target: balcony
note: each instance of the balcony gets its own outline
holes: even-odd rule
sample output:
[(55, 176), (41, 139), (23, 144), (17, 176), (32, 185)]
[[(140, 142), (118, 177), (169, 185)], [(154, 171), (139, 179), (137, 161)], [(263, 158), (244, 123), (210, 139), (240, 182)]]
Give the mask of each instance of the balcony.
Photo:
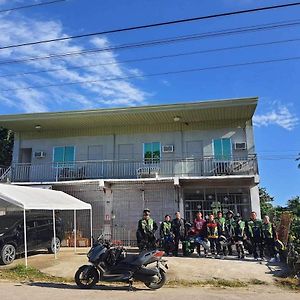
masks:
[(51, 182), (90, 179), (121, 179), (140, 178), (163, 177), (171, 177), (178, 176), (183, 177), (206, 176), (246, 175), (254, 175), (258, 173), (257, 168), (257, 160), (255, 154), (244, 158), (234, 158), (230, 160), (217, 160), (212, 157), (207, 157), (188, 159), (161, 160), (155, 163), (144, 163), (143, 161), (121, 160), (115, 161), (111, 160), (91, 161), (77, 161), (70, 163), (43, 163), (39, 164), (17, 163), (12, 164), (9, 174), (9, 180), (13, 182)]

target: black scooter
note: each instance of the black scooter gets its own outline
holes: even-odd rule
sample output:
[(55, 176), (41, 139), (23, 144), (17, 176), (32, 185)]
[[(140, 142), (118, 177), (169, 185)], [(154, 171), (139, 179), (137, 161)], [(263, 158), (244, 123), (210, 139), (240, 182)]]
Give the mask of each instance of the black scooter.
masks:
[[(93, 245), (87, 255), (90, 265), (82, 265), (77, 271), (75, 275), (75, 281), (78, 287), (84, 289), (88, 289), (94, 287), (99, 281), (108, 282), (123, 282), (129, 284), (129, 290), (132, 290), (132, 285), (134, 280), (142, 281), (149, 289), (159, 289), (166, 283), (166, 271), (168, 268), (166, 261), (162, 259), (164, 252), (156, 250), (148, 251), (144, 251), (137, 255), (133, 254), (127, 254), (126, 249), (122, 247), (113, 247), (108, 241), (104, 241), (101, 236)], [(156, 264), (151, 267), (149, 265), (151, 264)]]

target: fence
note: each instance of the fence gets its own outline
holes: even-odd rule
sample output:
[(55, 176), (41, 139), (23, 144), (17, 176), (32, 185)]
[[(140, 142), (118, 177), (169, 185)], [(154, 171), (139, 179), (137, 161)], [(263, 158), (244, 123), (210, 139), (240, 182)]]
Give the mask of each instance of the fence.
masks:
[(257, 163), (256, 156), (252, 155), (244, 158), (233, 158), (225, 160), (220, 160), (213, 157), (191, 158), (182, 159), (162, 160), (156, 163), (149, 164), (142, 161), (121, 160), (115, 161), (111, 160), (91, 161), (75, 161), (71, 163), (46, 163), (42, 164), (20, 163), (13, 163), (11, 171), (11, 181), (16, 182), (54, 182), (67, 180), (121, 178), (125, 179), (141, 177), (155, 177), (159, 176), (163, 177), (186, 176), (211, 176), (234, 175), (250, 175), (257, 174)]

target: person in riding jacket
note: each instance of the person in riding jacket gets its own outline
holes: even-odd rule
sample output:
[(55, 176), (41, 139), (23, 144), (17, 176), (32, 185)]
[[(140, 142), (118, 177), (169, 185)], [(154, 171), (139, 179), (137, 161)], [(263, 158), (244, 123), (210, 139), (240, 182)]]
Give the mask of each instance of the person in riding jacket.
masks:
[(220, 251), (220, 245), (218, 240), (221, 232), (220, 226), (219, 225), (214, 218), (214, 216), (212, 213), (209, 215), (209, 219), (206, 225), (207, 236), (206, 234), (206, 236), (210, 243), (210, 246), (211, 254), (217, 258), (219, 257)]
[(186, 230), (186, 221), (182, 218), (181, 217), (180, 212), (176, 212), (175, 214), (175, 218), (172, 221), (172, 231), (174, 235), (174, 249), (173, 254), (174, 256), (178, 256), (179, 241), (183, 242), (185, 238)]
[(259, 250), (259, 255), (260, 259), (264, 259), (263, 250), (263, 246), (262, 225), (262, 221), (259, 219), (257, 219), (257, 215), (255, 211), (251, 212), (250, 219), (247, 221), (246, 226), (246, 232), (247, 236), (250, 240), (252, 245), (252, 248), (254, 259), (258, 260), (258, 256), (257, 249)]
[[(199, 210), (199, 212), (197, 212), (196, 217), (193, 223), (193, 231), (194, 231), (196, 236), (201, 237), (199, 238), (204, 239), (206, 234), (206, 221), (202, 218), (202, 214)], [(201, 251), (200, 246), (202, 245), (198, 244), (197, 245), (197, 252), (200, 257)], [(206, 249), (204, 247), (204, 253), (206, 256), (207, 252)]]
[(233, 226), (233, 230), (234, 234), (233, 237), (235, 244), (238, 256), (238, 259), (243, 259), (245, 258), (245, 254), (244, 249), (243, 242), (246, 237), (245, 232), (246, 223), (242, 220), (241, 215), (237, 213), (234, 218)]
[(270, 256), (270, 262), (275, 262), (276, 260), (276, 255), (277, 253), (275, 249), (275, 242), (278, 238), (274, 224), (270, 222), (269, 216), (265, 215), (263, 220), (262, 227), (262, 234), (264, 247), (266, 248)]
[(163, 245), (166, 255), (169, 255), (170, 250), (173, 250), (171, 249), (172, 244), (174, 244), (172, 229), (171, 217), (170, 215), (166, 215), (164, 220), (161, 224), (160, 229), (160, 236), (163, 241)]
[(226, 213), (225, 224), (225, 236), (227, 240), (227, 244), (228, 254), (231, 255), (232, 255), (232, 246), (234, 242), (233, 239), (233, 225), (232, 227), (234, 220), (234, 214), (232, 210), (228, 210)]
[[(222, 211), (218, 211), (217, 214), (216, 221), (219, 225), (220, 229), (220, 238), (223, 240), (227, 241), (226, 234), (226, 228), (225, 223), (226, 219), (223, 216), (223, 215)], [(227, 256), (226, 245), (222, 246), (221, 247), (222, 255)]]
[(156, 223), (151, 217), (150, 210), (146, 208), (143, 212), (143, 217), (138, 223), (138, 227), (136, 235), (137, 237), (137, 242), (140, 249), (141, 250), (150, 250), (155, 248), (155, 244), (156, 240), (154, 235), (157, 229), (158, 228)]

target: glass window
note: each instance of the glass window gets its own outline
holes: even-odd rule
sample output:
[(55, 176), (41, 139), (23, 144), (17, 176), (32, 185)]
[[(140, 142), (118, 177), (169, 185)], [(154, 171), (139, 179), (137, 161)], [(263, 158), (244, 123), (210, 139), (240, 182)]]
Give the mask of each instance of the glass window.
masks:
[(67, 146), (63, 147), (55, 147), (54, 150), (53, 158), (53, 162), (57, 163), (74, 162), (75, 158), (75, 147), (73, 146)]
[(160, 162), (161, 152), (161, 146), (160, 142), (153, 142), (151, 143), (145, 143), (143, 144), (144, 162), (145, 164), (150, 163), (158, 163)]
[(221, 139), (214, 139), (213, 142), (214, 155), (215, 159), (220, 160), (230, 160), (232, 155), (231, 146), (231, 139), (227, 138), (223, 138)]

